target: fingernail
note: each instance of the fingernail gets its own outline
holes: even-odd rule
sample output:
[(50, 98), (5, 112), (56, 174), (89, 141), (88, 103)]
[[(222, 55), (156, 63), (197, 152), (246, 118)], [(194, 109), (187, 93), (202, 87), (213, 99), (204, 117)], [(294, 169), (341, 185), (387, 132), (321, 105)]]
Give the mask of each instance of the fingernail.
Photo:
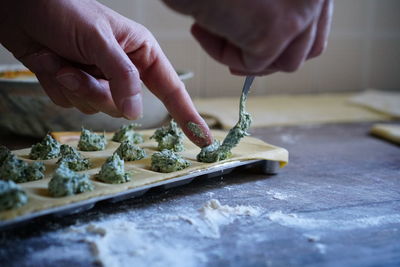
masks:
[(47, 73), (55, 73), (59, 70), (61, 65), (59, 60), (53, 55), (49, 53), (40, 53), (37, 58), (38, 64), (42, 70), (43, 71)]
[(142, 97), (140, 93), (126, 98), (122, 100), (122, 110), (124, 117), (128, 119), (133, 120), (140, 118), (142, 115)]
[(56, 77), (57, 81), (66, 88), (72, 91), (75, 91), (79, 89), (80, 82), (76, 76), (76, 75), (69, 73), (65, 73), (67, 74), (62, 74)]

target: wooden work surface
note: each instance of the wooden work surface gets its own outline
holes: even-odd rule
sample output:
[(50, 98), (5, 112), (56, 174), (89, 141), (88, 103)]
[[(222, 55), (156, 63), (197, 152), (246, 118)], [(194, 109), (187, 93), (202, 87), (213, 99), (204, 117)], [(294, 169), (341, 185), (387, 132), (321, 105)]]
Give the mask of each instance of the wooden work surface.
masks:
[[(278, 175), (268, 176), (244, 170), (220, 177), (206, 180), (196, 180), (190, 184), (163, 192), (151, 192), (140, 198), (128, 200), (114, 204), (105, 203), (81, 214), (54, 219), (41, 220), (0, 234), (0, 266), (86, 266), (96, 265), (92, 249), (85, 232), (78, 238), (74, 237), (74, 227), (115, 218), (133, 222), (144, 238), (160, 244), (167, 244), (176, 255), (174, 266), (378, 266), (400, 266), (400, 147), (367, 135), (372, 123), (313, 126), (268, 128), (253, 130), (253, 135), (269, 143), (287, 148), (290, 154), (290, 163)], [(211, 238), (201, 235), (192, 224), (176, 215), (186, 211), (194, 212), (210, 199), (218, 199), (222, 204), (231, 206), (242, 205), (258, 207), (262, 215), (254, 217), (242, 217), (220, 227), (220, 236)], [(159, 248), (140, 261), (134, 259), (142, 254), (132, 254), (131, 262), (151, 266), (167, 266), (171, 259), (164, 257)], [(18, 146), (18, 140), (2, 138), (0, 144)]]

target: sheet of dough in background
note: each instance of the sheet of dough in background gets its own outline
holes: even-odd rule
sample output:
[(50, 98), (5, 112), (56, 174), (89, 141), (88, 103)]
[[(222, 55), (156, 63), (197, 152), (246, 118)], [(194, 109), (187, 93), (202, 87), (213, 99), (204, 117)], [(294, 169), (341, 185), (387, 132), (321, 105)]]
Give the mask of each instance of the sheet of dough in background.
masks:
[(400, 92), (393, 92), (373, 90), (368, 90), (364, 92), (353, 96), (350, 100), (351, 103), (366, 107), (376, 111), (386, 113), (384, 114), (390, 115), (394, 117), (400, 118)]
[(400, 125), (392, 124), (375, 124), (371, 129), (370, 133), (375, 136), (377, 136), (386, 140), (388, 140), (398, 144), (400, 144)]
[[(355, 95), (353, 93), (331, 93), (331, 94), (297, 95), (254, 96), (249, 98), (246, 106), (253, 119), (252, 127), (260, 127), (286, 125), (297, 125), (321, 123), (356, 122), (369, 121), (382, 121), (391, 120), (390, 116), (380, 113), (355, 105), (349, 103), (349, 98)], [(216, 118), (225, 130), (234, 126), (238, 119), (238, 98), (196, 99), (194, 101), (195, 105), (201, 114), (210, 117)]]

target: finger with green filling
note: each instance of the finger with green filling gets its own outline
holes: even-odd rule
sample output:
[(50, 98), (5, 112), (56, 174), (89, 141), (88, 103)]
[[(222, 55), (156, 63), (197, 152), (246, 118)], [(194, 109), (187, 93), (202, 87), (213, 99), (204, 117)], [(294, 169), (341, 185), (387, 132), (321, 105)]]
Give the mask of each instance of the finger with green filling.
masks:
[(68, 145), (64, 144), (60, 146), (61, 153), (61, 157), (57, 162), (57, 164), (61, 165), (63, 163), (67, 164), (70, 169), (76, 171), (81, 171), (89, 169), (90, 165), (90, 163), (89, 159), (85, 158), (74, 148)]
[(32, 146), (29, 156), (30, 159), (37, 160), (46, 160), (56, 158), (60, 156), (60, 143), (58, 142), (52, 137), (48, 134), (47, 134), (41, 142), (36, 144)]
[(215, 141), (210, 145), (202, 148), (200, 153), (197, 156), (197, 160), (201, 162), (211, 163), (226, 159), (231, 156), (231, 151), (239, 142), (242, 138), (249, 135), (247, 132), (250, 126), (252, 120), (250, 114), (245, 111), (245, 103), (247, 98), (245, 94), (242, 93), (240, 101), (239, 122), (231, 129), (221, 145), (218, 141)]
[(0, 211), (3, 211), (13, 209), (20, 207), (24, 205), (28, 202), (28, 197), (27, 195), (20, 186), (16, 184), (12, 181), (4, 181), (0, 180)]
[(184, 149), (183, 140), (184, 136), (182, 131), (174, 120), (171, 120), (169, 124), (160, 128), (158, 128), (155, 132), (150, 138), (151, 139), (155, 139), (158, 143), (158, 150), (162, 151), (162, 150), (166, 149), (175, 151), (176, 152), (183, 151)]
[(200, 126), (200, 125), (197, 124), (193, 122), (188, 122), (187, 125), (187, 127), (194, 135), (195, 136), (199, 138), (204, 138), (206, 137), (203, 131)]
[(132, 143), (137, 144), (142, 143), (144, 142), (142, 134), (136, 132), (135, 129), (141, 125), (134, 123), (133, 123), (129, 125), (124, 125), (120, 127), (120, 128), (114, 135), (112, 139), (112, 141), (123, 143), (121, 142), (125, 141), (129, 141)]
[(190, 162), (186, 160), (176, 153), (170, 150), (165, 149), (160, 152), (156, 152), (152, 155), (151, 160), (151, 169), (158, 172), (167, 173), (178, 171), (186, 168), (190, 166)]
[(81, 133), (78, 145), (78, 149), (82, 151), (100, 151), (105, 149), (107, 144), (107, 142), (106, 138), (104, 134), (100, 135), (93, 132), (82, 127)]
[(146, 157), (146, 152), (141, 148), (128, 141), (123, 141), (114, 153), (118, 154), (120, 158), (124, 160), (125, 161), (132, 161), (139, 160), (145, 157)]
[(56, 197), (61, 197), (73, 195), (90, 191), (92, 191), (94, 188), (92, 181), (89, 179), (89, 175), (77, 173), (70, 169), (69, 169), (67, 164), (63, 163), (56, 170), (53, 176), (48, 185), (48, 190), (51, 196)]
[(0, 179), (5, 180), (11, 180), (17, 183), (21, 183), (43, 179), (44, 177), (45, 165), (41, 162), (34, 162), (30, 164), (18, 158), (14, 154), (10, 153), (3, 162), (3, 163), (0, 167)]
[(101, 181), (106, 183), (115, 184), (124, 183), (130, 181), (130, 175), (127, 173), (125, 173), (124, 166), (124, 162), (119, 156), (116, 152), (111, 157), (110, 156), (102, 166), (100, 172), (97, 174), (96, 178)]

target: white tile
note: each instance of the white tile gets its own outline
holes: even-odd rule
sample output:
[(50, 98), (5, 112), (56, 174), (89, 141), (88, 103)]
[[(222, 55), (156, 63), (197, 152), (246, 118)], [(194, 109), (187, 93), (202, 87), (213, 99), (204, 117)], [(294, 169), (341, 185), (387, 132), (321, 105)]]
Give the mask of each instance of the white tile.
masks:
[(396, 40), (377, 40), (372, 43), (371, 50), (371, 70), (369, 74), (369, 87), (380, 89), (391, 89), (400, 90), (400, 39)]
[(336, 91), (359, 90), (363, 89), (363, 70), (364, 72), (363, 64), (365, 64), (363, 49), (366, 44), (363, 39), (331, 39), (327, 50), (325, 54), (315, 60), (315, 74), (314, 76), (317, 83), (316, 85), (317, 91)]
[(375, 34), (390, 33), (395, 33), (400, 36), (400, 0), (374, 0), (375, 14), (373, 29)]
[(191, 18), (187, 16), (182, 15), (173, 11), (166, 6), (162, 1), (158, 0), (143, 0), (142, 5), (143, 11), (145, 15), (143, 23), (155, 36), (165, 37), (169, 35), (174, 37), (182, 35), (187, 36), (189, 35), (190, 28), (193, 22)]
[(367, 26), (369, 18), (368, 10), (369, 6), (368, 4), (369, 0), (334, 0), (334, 10), (332, 24), (332, 35), (338, 34), (351, 33), (349, 34), (364, 32)]
[(137, 10), (139, 6), (139, 0), (119, 0), (115, 1), (109, 0), (98, 0), (98, 3), (99, 2), (124, 16), (134, 20), (136, 21), (138, 16)]

